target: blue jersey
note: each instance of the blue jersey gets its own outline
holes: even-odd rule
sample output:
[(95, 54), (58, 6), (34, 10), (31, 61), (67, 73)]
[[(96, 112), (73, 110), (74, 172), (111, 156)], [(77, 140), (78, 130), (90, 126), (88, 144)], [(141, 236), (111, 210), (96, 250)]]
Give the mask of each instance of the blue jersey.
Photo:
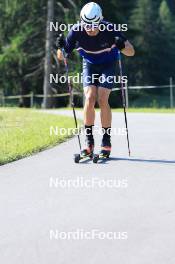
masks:
[(72, 52), (73, 49), (76, 49), (79, 53), (82, 58), (86, 61), (93, 64), (98, 64), (109, 63), (115, 61), (118, 57), (118, 50), (115, 44), (115, 37), (119, 37), (123, 39), (124, 41), (128, 40), (126, 38), (121, 32), (114, 30), (114, 24), (104, 21), (100, 22), (106, 26), (109, 25), (109, 28), (105, 27), (105, 30), (101, 30), (96, 36), (89, 36), (80, 24), (75, 24), (71, 29), (66, 38), (65, 45), (65, 50), (68, 54)]

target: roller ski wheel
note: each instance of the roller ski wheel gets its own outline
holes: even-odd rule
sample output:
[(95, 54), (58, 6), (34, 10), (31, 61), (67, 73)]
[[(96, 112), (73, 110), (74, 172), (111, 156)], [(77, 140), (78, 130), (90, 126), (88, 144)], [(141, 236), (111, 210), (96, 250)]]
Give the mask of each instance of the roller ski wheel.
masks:
[(81, 158), (80, 154), (75, 154), (74, 157), (74, 162), (76, 163), (80, 163), (78, 162), (82, 159)]
[(95, 154), (93, 158), (93, 163), (97, 163), (99, 159), (99, 155), (97, 154)]
[(93, 151), (94, 147), (92, 146), (93, 147), (89, 147), (81, 151), (81, 154), (75, 154), (74, 157), (74, 162), (77, 163), (78, 163), (82, 160), (88, 158), (93, 159)]

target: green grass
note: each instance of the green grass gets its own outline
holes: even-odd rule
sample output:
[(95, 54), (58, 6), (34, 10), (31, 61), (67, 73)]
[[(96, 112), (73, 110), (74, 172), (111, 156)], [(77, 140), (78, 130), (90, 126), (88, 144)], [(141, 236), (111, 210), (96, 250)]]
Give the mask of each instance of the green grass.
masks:
[(66, 140), (70, 135), (62, 136), (64, 135), (50, 135), (50, 127), (67, 128), (74, 128), (74, 122), (72, 118), (68, 117), (61, 116), (43, 113), (39, 112), (35, 110), (26, 109), (8, 108), (0, 108), (0, 165), (19, 159), (40, 151), (48, 147), (53, 146)]

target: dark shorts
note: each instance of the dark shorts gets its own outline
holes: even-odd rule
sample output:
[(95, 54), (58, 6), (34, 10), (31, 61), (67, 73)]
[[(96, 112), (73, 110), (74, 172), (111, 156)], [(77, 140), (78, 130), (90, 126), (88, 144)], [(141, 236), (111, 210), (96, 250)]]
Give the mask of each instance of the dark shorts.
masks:
[(91, 85), (95, 85), (97, 87), (103, 87), (109, 89), (110, 89), (114, 88), (116, 76), (116, 61), (105, 64), (92, 64), (86, 61), (83, 61), (83, 86), (84, 88)]

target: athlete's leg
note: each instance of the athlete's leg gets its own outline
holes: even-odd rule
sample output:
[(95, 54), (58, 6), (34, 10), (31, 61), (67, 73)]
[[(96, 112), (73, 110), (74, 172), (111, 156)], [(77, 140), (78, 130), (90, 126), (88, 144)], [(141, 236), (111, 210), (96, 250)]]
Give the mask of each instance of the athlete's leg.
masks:
[(97, 87), (96, 82), (93, 78), (93, 76), (96, 72), (97, 70), (94, 66), (94, 65), (89, 63), (86, 61), (84, 61), (83, 64), (83, 85), (85, 97), (84, 114), (84, 124), (86, 135), (86, 145), (85, 154), (91, 152), (93, 152), (94, 146), (93, 129), (95, 118), (95, 109), (94, 109), (96, 101), (97, 95)]
[(108, 102), (110, 93), (111, 91), (110, 89), (102, 87), (99, 87), (98, 90), (98, 101), (101, 112), (101, 122), (103, 130), (103, 134), (101, 146), (101, 154), (107, 156), (109, 156), (111, 151), (111, 129), (112, 115), (110, 107)]
[(106, 88), (100, 87), (98, 89), (98, 102), (101, 112), (100, 111), (101, 119), (101, 123), (103, 128), (107, 128), (111, 127), (112, 116), (110, 107), (108, 102), (109, 98), (109, 97), (111, 90)]
[(101, 122), (104, 134), (103, 135), (101, 146), (102, 148), (101, 150), (103, 154), (108, 156), (108, 153), (110, 156), (111, 146), (111, 129), (112, 115), (108, 100), (109, 100), (109, 96), (111, 91), (114, 86), (114, 78), (116, 71), (116, 65), (115, 61), (105, 65), (104, 66), (101, 72), (99, 81), (100, 83), (98, 89), (98, 102), (100, 107), (101, 113)]
[(85, 125), (89, 126), (94, 125), (95, 117), (95, 109), (94, 109), (96, 101), (97, 95), (97, 87), (92, 85), (84, 88), (85, 99), (84, 112), (84, 125)]
[(94, 109), (96, 101), (97, 95), (97, 87), (92, 85), (91, 85), (84, 88), (85, 99), (84, 112), (84, 125), (86, 136), (86, 148), (82, 151), (83, 155), (86, 155), (94, 151), (94, 144), (93, 129), (95, 118), (95, 109)]

